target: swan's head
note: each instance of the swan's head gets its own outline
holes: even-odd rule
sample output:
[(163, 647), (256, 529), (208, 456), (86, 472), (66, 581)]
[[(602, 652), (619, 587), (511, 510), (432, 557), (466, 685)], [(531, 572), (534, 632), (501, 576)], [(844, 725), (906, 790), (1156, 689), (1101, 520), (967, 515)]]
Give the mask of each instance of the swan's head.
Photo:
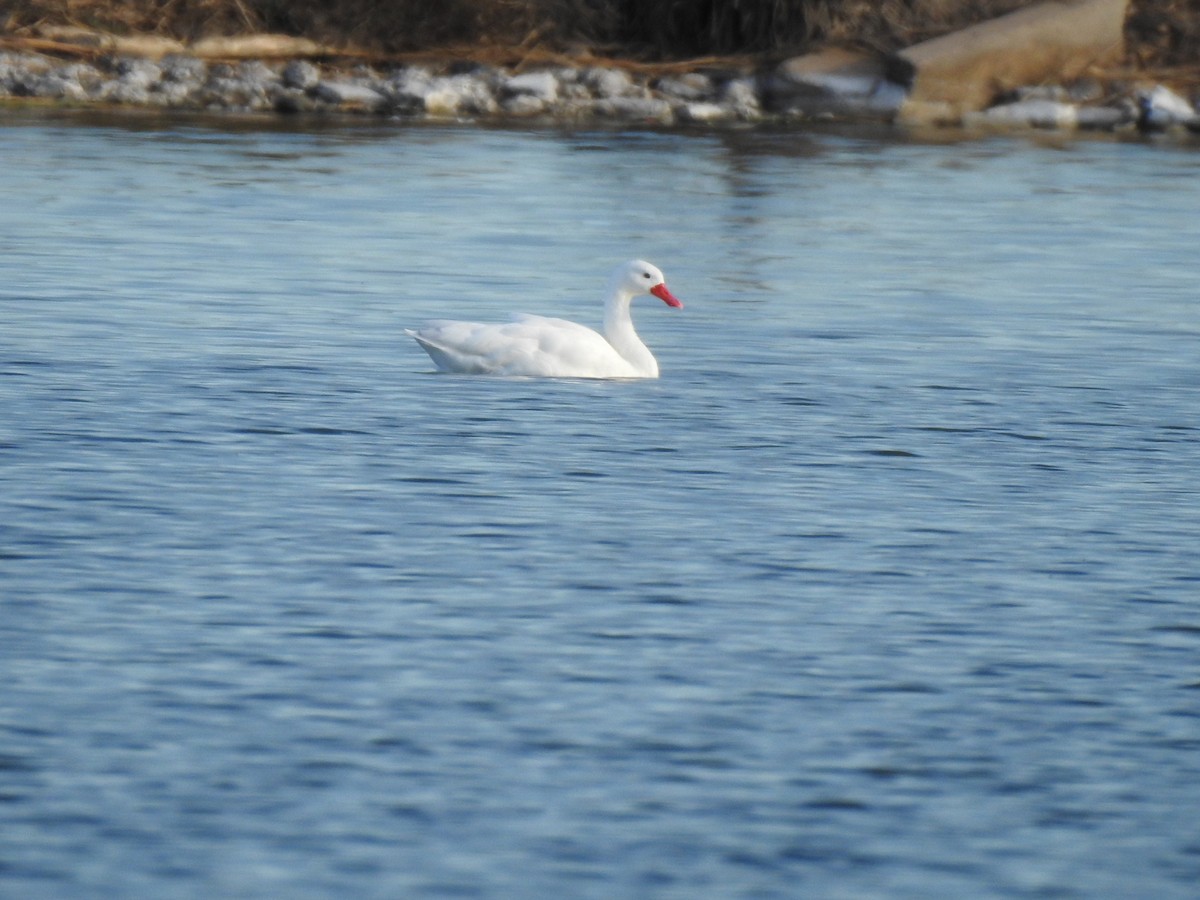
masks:
[(613, 277), (615, 283), (631, 296), (650, 294), (660, 299), (669, 306), (682, 309), (683, 303), (666, 288), (664, 275), (655, 265), (642, 260), (633, 260), (618, 268)]

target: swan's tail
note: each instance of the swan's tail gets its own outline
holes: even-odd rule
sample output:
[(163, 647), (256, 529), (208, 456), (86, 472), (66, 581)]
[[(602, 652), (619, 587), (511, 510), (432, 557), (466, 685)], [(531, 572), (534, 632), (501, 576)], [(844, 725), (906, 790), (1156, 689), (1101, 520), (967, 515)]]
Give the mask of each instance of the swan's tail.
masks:
[(427, 353), (440, 371), (454, 372), (459, 371), (474, 371), (471, 367), (464, 362), (460, 355), (451, 349), (440, 345), (421, 333), (410, 329), (404, 329), (405, 334), (411, 336)]

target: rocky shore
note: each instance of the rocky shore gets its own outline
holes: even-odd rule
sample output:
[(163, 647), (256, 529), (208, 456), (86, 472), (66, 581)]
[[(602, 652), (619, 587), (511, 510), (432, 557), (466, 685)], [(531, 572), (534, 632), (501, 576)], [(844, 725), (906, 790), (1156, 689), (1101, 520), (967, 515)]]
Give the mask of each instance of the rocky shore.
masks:
[(100, 105), (185, 111), (304, 115), (367, 115), (405, 120), (600, 122), (713, 126), (748, 123), (841, 119), (992, 129), (1029, 128), (1200, 132), (1197, 98), (1140, 77), (1108, 78), (1103, 64), (1119, 58), (1125, 0), (1075, 0), (1042, 4), (888, 55), (832, 48), (768, 66), (748, 61), (654, 68), (621, 64), (550, 64), (508, 67), (472, 62), (375, 64), (348, 62), (306, 40), (265, 35), (192, 47), (152, 38), (120, 38), (73, 29), (0, 49), (0, 100), (71, 107)]
[(443, 67), (408, 65), (380, 71), (363, 64), (347, 68), (317, 64), (308, 60), (211, 62), (188, 55), (172, 54), (156, 60), (132, 56), (104, 56), (92, 61), (63, 60), (39, 54), (0, 52), (0, 97), (51, 102), (66, 105), (102, 104), (186, 111), (301, 114), (367, 114), (405, 118), (484, 120), (545, 118), (563, 122), (596, 119), (661, 123), (759, 121), (765, 116), (756, 77), (731, 73), (716, 76), (701, 72), (652, 78), (615, 67), (556, 67), (516, 73), (485, 65), (459, 64)]

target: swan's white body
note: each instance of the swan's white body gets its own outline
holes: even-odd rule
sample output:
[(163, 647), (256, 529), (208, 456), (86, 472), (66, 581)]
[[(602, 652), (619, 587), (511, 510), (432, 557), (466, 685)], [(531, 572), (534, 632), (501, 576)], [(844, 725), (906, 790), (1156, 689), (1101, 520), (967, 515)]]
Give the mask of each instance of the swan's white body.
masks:
[(434, 321), (418, 331), (406, 330), (426, 351), (440, 370), (461, 373), (518, 376), (594, 378), (655, 378), (660, 373), (655, 358), (635, 332), (630, 313), (631, 300), (641, 294), (652, 294), (675, 308), (683, 304), (668, 291), (661, 271), (649, 263), (636, 259), (617, 268), (611, 278), (605, 307), (603, 334), (567, 320), (523, 314), (505, 325), (454, 321)]

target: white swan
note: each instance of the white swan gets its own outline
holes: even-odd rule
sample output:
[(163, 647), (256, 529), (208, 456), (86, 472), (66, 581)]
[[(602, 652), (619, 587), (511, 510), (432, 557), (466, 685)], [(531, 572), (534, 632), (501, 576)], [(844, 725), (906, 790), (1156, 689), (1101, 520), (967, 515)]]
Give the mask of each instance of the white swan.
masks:
[(648, 293), (679, 309), (684, 305), (667, 289), (662, 271), (646, 261), (634, 260), (619, 266), (612, 274), (605, 306), (603, 334), (567, 320), (523, 314), (507, 324), (486, 324), (457, 321), (433, 321), (422, 329), (405, 331), (423, 347), (440, 370), (461, 373), (518, 376), (593, 378), (657, 378), (660, 370), (654, 357), (635, 332), (629, 311), (633, 297)]

